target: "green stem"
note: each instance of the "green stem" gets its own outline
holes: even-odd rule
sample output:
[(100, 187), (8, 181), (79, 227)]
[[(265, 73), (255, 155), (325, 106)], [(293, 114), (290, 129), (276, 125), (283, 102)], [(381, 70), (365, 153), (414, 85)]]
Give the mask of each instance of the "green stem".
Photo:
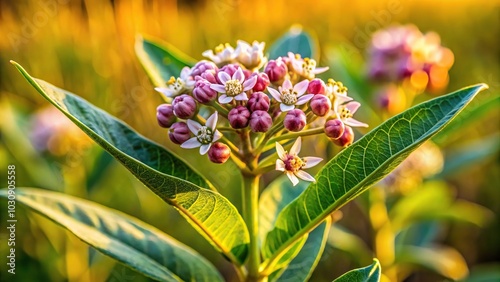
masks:
[(260, 252), (258, 242), (258, 210), (259, 188), (259, 183), (260, 175), (247, 174), (243, 174), (243, 207), (243, 216), (249, 232), (250, 238), (248, 265), (248, 274), (247, 281), (258, 281), (259, 279)]
[(319, 128), (315, 128), (302, 131), (285, 134), (272, 138), (266, 143), (270, 144), (269, 143), (271, 144), (277, 141), (289, 139), (294, 138), (301, 136), (307, 136), (311, 135), (320, 134), (324, 132), (324, 129), (321, 127), (317, 127)]

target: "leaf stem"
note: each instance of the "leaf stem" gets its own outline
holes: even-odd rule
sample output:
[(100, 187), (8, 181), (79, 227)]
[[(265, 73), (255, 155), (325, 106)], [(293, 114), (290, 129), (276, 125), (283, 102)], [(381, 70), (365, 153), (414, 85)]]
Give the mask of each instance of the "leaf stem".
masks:
[(294, 138), (301, 136), (307, 136), (311, 135), (320, 134), (324, 132), (324, 129), (321, 127), (317, 127), (319, 128), (315, 128), (302, 131), (298, 132), (294, 132), (285, 134), (269, 139), (268, 144), (271, 144), (277, 141), (289, 139)]
[(243, 178), (243, 207), (243, 216), (249, 232), (250, 238), (248, 262), (248, 272), (247, 281), (258, 281), (259, 277), (260, 253), (258, 242), (258, 209), (259, 185), (260, 175), (248, 174), (243, 173)]

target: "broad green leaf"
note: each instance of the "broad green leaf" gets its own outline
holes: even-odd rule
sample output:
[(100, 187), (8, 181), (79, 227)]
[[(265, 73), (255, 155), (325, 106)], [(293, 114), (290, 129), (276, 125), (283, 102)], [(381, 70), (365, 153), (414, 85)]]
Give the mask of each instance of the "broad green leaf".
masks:
[(288, 56), (288, 52), (292, 52), (300, 55), (304, 58), (306, 57), (318, 60), (318, 49), (316, 41), (311, 35), (303, 31), (301, 26), (292, 26), (289, 31), (282, 36), (270, 47), (269, 52), (269, 59), (275, 59), (281, 56)]
[(228, 200), (218, 193), (208, 189), (210, 185), (190, 167), (160, 146), (138, 134), (127, 125), (79, 97), (41, 80), (33, 78), (17, 63), (12, 62), (37, 91), (62, 112), (96, 142), (121, 163), (151, 190), (167, 203), (175, 207), (188, 221), (201, 234), (218, 250), (235, 263), (242, 264), (245, 260), (247, 254), (249, 235), (243, 220), (236, 209)]
[(363, 268), (354, 269), (347, 272), (338, 278), (332, 282), (376, 282), (380, 281), (381, 273), (381, 267), (379, 261), (375, 258), (374, 261), (371, 265)]
[(468, 269), (467, 264), (461, 254), (454, 249), (447, 247), (433, 245), (428, 247), (406, 246), (402, 246), (396, 250), (396, 254), (395, 263), (402, 265), (423, 267), (451, 279), (456, 280), (462, 279), (468, 275)]
[[(269, 271), (274, 273), (269, 276), (269, 281), (306, 281), (312, 273), (318, 262), (323, 252), (325, 245), (331, 221), (327, 220), (289, 249)], [(293, 187), (287, 176), (282, 175), (275, 180), (262, 192), (259, 202), (259, 238), (263, 241), (267, 233), (272, 229), (277, 216), (282, 209), (301, 194), (307, 186), (307, 182), (301, 182), (297, 185)]]
[(308, 236), (306, 241), (300, 250), (300, 251), (284, 269), (276, 281), (283, 282), (290, 282), (294, 281), (297, 282), (308, 281), (319, 261), (323, 253), (326, 243), (331, 224), (331, 220), (327, 219), (327, 220), (314, 229)]
[(155, 86), (164, 86), (171, 76), (178, 77), (183, 67), (188, 66), (193, 66), (196, 61), (180, 51), (170, 44), (153, 40), (146, 39), (141, 36), (138, 36), (135, 45), (135, 49), (137, 57)]
[(497, 93), (497, 95), (492, 95), (489, 98), (476, 101), (468, 107), (468, 109), (450, 123), (447, 127), (442, 130), (441, 134), (438, 135), (432, 140), (439, 144), (448, 144), (457, 138), (453, 137), (460, 137), (460, 133), (462, 133), (470, 126), (475, 124), (479, 124), (484, 121), (484, 117), (489, 113), (495, 110), (497, 110), (500, 105), (500, 97)]
[(316, 176), (317, 182), (312, 184), (295, 200), (282, 210), (277, 219), (273, 230), (267, 235), (263, 248), (263, 255), (267, 262), (271, 262), (284, 251), (324, 220), (328, 216), (369, 188), (375, 183), (389, 173), (422, 143), (432, 137), (451, 121), (486, 85), (482, 84), (465, 88), (451, 94), (434, 99), (413, 107), (402, 113), (388, 120), (342, 151), (326, 164)]
[[(16, 188), (16, 202), (22, 204), (46, 217), (70, 231), (83, 241), (105, 254), (121, 262), (135, 270), (156, 280), (163, 281), (223, 281), (223, 279), (214, 267), (207, 260), (190, 248), (177, 241), (154, 227), (128, 215), (92, 202), (56, 192), (31, 188)], [(1, 189), (0, 197), (8, 198), (9, 194), (7, 189)]]

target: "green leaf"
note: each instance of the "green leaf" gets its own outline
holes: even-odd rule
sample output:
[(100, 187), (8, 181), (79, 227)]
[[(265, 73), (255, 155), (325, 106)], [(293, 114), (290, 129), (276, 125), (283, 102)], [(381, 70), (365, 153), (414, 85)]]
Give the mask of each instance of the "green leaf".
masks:
[(421, 144), (433, 136), (453, 119), (475, 96), (478, 92), (486, 88), (484, 84), (465, 88), (454, 93), (431, 100), (411, 108), (404, 112), (386, 121), (349, 147), (342, 151), (324, 166), (316, 176), (317, 182), (312, 184), (295, 200), (282, 210), (277, 219), (274, 229), (267, 235), (263, 248), (263, 255), (268, 263), (272, 261), (331, 214), (366, 190), (390, 172)]
[(180, 51), (173, 46), (167, 43), (143, 38), (142, 36), (138, 36), (135, 45), (135, 49), (137, 57), (155, 86), (164, 86), (171, 76), (178, 77), (183, 67), (188, 66), (193, 67), (195, 60)]
[[(135, 218), (120, 212), (97, 204), (92, 202), (60, 193), (45, 190), (29, 188), (16, 188), (15, 193), (17, 203), (23, 204), (67, 229), (83, 241), (105, 254), (121, 262), (135, 270), (158, 281), (223, 281), (223, 279), (214, 267), (207, 260), (190, 248), (175, 240), (159, 230)], [(8, 198), (9, 194), (8, 189), (1, 189), (0, 197)]]
[(462, 279), (468, 275), (468, 269), (467, 264), (461, 254), (454, 249), (442, 246), (433, 246), (435, 245), (427, 247), (407, 246), (402, 246), (396, 250), (395, 264), (398, 264), (408, 266), (416, 266), (425, 268), (451, 279), (456, 280)]
[(270, 47), (269, 52), (269, 59), (275, 59), (281, 56), (288, 56), (288, 52), (292, 52), (300, 55), (304, 58), (306, 57), (318, 60), (318, 50), (316, 42), (311, 35), (303, 31), (301, 26), (292, 26), (289, 31), (282, 36)]
[(235, 263), (242, 264), (245, 260), (247, 255), (249, 236), (244, 222), (237, 210), (227, 199), (218, 193), (205, 188), (212, 187), (191, 168), (162, 147), (138, 134), (127, 125), (79, 97), (56, 87), (46, 82), (31, 77), (19, 64), (12, 62), (37, 91), (62, 112), (96, 142), (121, 163), (151, 190), (167, 203), (175, 207), (188, 222), (199, 232), (218, 250)]
[[(331, 221), (327, 220), (316, 228), (287, 251), (272, 268), (267, 271), (273, 272), (268, 279), (271, 281), (307, 281), (319, 261), (325, 246)], [(301, 194), (307, 186), (307, 183), (300, 181), (298, 185), (293, 186), (287, 177), (283, 175), (272, 182), (261, 194), (259, 204), (259, 238), (263, 241), (267, 233), (272, 229), (277, 216), (282, 209)]]
[(381, 267), (379, 261), (376, 259), (374, 259), (374, 262), (370, 265), (366, 267), (362, 268), (355, 269), (347, 272), (338, 278), (333, 281), (335, 282), (376, 282), (380, 281), (381, 275)]
[(328, 236), (331, 224), (331, 220), (327, 219), (310, 233), (300, 251), (284, 269), (284, 270), (276, 281), (283, 282), (297, 282), (308, 281), (314, 270), (319, 262), (324, 250)]

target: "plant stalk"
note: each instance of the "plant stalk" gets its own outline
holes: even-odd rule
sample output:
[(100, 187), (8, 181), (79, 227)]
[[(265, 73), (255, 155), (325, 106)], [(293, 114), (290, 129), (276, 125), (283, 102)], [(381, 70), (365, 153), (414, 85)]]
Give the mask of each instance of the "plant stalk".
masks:
[(259, 188), (260, 175), (243, 174), (243, 207), (243, 216), (249, 232), (250, 237), (248, 263), (248, 272), (247, 281), (259, 281), (260, 252), (258, 242), (258, 210)]

